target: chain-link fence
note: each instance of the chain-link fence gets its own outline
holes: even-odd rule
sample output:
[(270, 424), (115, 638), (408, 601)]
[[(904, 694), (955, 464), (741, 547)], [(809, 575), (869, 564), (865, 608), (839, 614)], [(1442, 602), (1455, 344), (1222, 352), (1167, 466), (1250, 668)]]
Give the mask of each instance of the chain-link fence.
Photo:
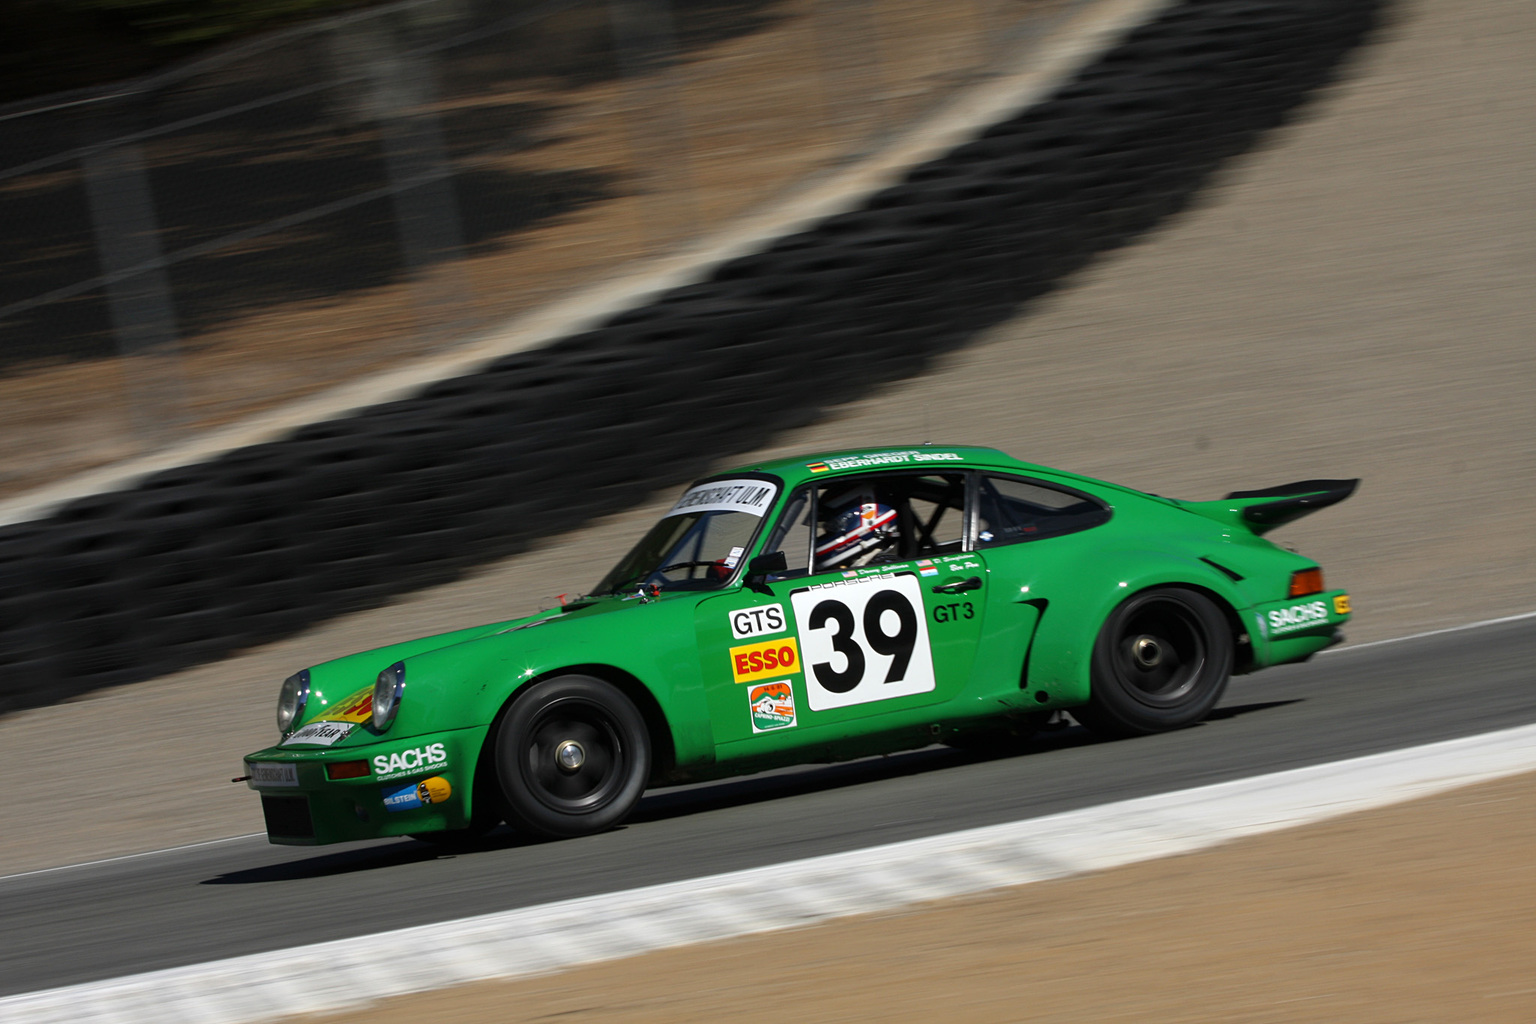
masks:
[(644, 255), (666, 249), (878, 144), (884, 136), (984, 72), (1012, 39), (1049, 13), (1055, 0), (410, 0), (278, 33), (126, 86), (0, 110), (0, 216), (6, 243), (0, 262), (0, 497), (82, 469), (122, 458), (470, 335)]

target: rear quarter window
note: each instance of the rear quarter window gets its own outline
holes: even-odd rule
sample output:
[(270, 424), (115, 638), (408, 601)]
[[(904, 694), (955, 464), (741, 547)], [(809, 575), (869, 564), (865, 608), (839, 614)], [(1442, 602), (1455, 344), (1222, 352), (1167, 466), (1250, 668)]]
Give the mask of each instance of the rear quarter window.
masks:
[(977, 547), (984, 547), (1025, 542), (1082, 531), (1106, 523), (1111, 517), (1111, 509), (1087, 494), (1021, 478), (989, 475), (981, 478), (978, 498)]

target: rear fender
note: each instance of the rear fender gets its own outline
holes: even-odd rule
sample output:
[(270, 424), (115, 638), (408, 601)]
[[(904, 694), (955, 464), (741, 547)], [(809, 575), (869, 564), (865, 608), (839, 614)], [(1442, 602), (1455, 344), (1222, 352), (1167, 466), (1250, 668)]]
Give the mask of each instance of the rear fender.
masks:
[(1247, 635), (1239, 612), (1248, 605), (1229, 579), (1202, 561), (1147, 551), (1106, 552), (1107, 560), (1118, 564), (1138, 566), (1134, 572), (1086, 583), (1082, 582), (1049, 595), (1030, 651), (1027, 685), (1041, 708), (1064, 707), (1086, 703), (1091, 691), (1091, 656), (1102, 625), (1116, 608), (1130, 596), (1156, 587), (1175, 586), (1200, 591), (1213, 600), (1227, 621), (1235, 643), (1234, 671), (1244, 671), (1249, 665), (1247, 647), (1239, 641)]

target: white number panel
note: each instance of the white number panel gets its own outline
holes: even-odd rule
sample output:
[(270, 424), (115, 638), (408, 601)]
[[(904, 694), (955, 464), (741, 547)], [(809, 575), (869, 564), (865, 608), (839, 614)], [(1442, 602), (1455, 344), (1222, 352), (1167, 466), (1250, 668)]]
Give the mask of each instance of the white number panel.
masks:
[(810, 710), (820, 711), (934, 691), (935, 680), (920, 582), (913, 574), (859, 579), (809, 588), (791, 595)]

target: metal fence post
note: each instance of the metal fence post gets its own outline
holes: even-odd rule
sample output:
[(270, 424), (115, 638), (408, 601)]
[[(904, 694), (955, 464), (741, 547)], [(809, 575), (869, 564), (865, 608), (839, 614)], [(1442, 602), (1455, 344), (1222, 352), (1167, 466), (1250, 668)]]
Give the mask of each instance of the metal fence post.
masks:
[(452, 182), (453, 171), (443, 140), (433, 70), (426, 53), (405, 51), (388, 26), (369, 20), (350, 27), (335, 37), (340, 65), (346, 67), (348, 60), (362, 63), (367, 72), (354, 114), (377, 125), (395, 214), (402, 259), (408, 273), (421, 336), (429, 345), (446, 341), (472, 327), (474, 300), (459, 263), (463, 254), (463, 228)]
[(813, 14), (828, 114), (834, 124), (868, 123), (864, 141), (876, 138), (885, 130), (888, 120), (886, 91), (877, 30), (868, 0), (817, 0)]
[(157, 220), (140, 142), (114, 139), (88, 149), (80, 156), (94, 235), (104, 277), (109, 309), (134, 432), (148, 445), (164, 444), (187, 421), (186, 402), (180, 362), (179, 334), (172, 295), (161, 248)]
[[(610, 31), (622, 71), (632, 84), (632, 116), (626, 118), (632, 152), (644, 166), (640, 178), (648, 179), (653, 193), (666, 192), (671, 224), (676, 233), (691, 234), (698, 224), (692, 193), (691, 146), (678, 78), (678, 50), (670, 0), (608, 0)], [(669, 233), (659, 203), (655, 198), (641, 201), (652, 245), (664, 244)]]

